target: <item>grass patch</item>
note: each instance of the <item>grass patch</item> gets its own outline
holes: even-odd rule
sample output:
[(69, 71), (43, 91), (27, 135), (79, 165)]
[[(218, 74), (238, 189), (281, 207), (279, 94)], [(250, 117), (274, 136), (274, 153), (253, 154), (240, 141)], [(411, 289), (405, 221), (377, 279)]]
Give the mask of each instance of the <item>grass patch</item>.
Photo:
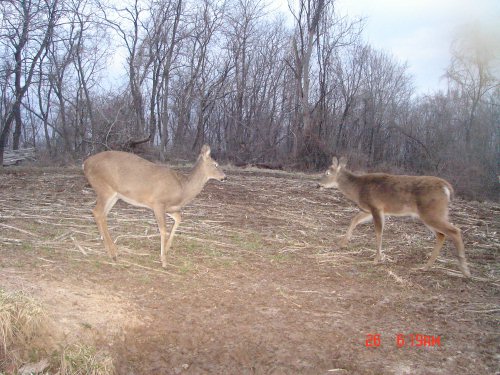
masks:
[(219, 258), (224, 256), (224, 253), (221, 251), (213, 244), (209, 241), (200, 241), (192, 239), (179, 236), (176, 240), (178, 244), (176, 248), (179, 250), (179, 253), (186, 253), (193, 256), (208, 256), (212, 258)]
[(259, 234), (251, 234), (244, 236), (238, 233), (233, 233), (228, 237), (234, 245), (244, 250), (249, 251), (254, 251), (261, 250), (264, 246), (262, 239)]
[(175, 247), (177, 247), (183, 251), (193, 254), (197, 252), (200, 248), (201, 247), (197, 241), (185, 238), (178, 236), (175, 241), (179, 244)]
[[(0, 289), (0, 374), (16, 374), (23, 364), (29, 368), (31, 364), (36, 367), (39, 363), (46, 363), (37, 373), (46, 371), (50, 367), (50, 373), (57, 373), (61, 375), (109, 375), (115, 373), (113, 363), (110, 357), (91, 346), (75, 344), (57, 351), (52, 334), (55, 328), (40, 303), (24, 292), (8, 292)], [(89, 324), (83, 323), (84, 328), (91, 328)]]
[(21, 292), (15, 292), (11, 293), (0, 289), (0, 369), (4, 369), (12, 366), (16, 367), (24, 361), (29, 360), (33, 361), (46, 354), (49, 348), (50, 336), (49, 338), (50, 326), (45, 311), (39, 303), (29, 296)]
[(28, 242), (22, 242), (22, 243), (21, 247), (23, 251), (25, 251), (29, 252), (34, 251), (34, 248), (32, 243)]
[(72, 345), (62, 350), (60, 357), (59, 373), (62, 375), (108, 375), (115, 373), (113, 362), (111, 357), (91, 346), (87, 345)]
[(272, 263), (273, 262), (278, 263), (283, 263), (292, 260), (292, 256), (291, 254), (283, 253), (277, 253), (269, 256)]
[(182, 265), (179, 268), (179, 272), (183, 274), (185, 274), (189, 273), (193, 271), (194, 267), (193, 263), (189, 260), (184, 260)]
[(142, 273), (144, 274), (140, 274), (137, 279), (138, 281), (144, 284), (151, 284), (152, 280), (152, 279), (151, 275), (147, 273)]

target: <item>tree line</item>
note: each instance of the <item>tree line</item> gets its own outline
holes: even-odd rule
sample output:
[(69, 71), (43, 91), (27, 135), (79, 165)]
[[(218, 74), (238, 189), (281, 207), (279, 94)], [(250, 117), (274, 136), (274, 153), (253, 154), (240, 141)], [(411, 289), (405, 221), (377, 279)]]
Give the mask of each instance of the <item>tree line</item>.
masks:
[[(0, 162), (5, 149), (34, 146), (55, 160), (64, 158), (79, 159), (105, 149), (135, 150), (140, 147), (156, 152), (159, 159), (192, 155), (208, 142), (219, 159), (237, 164), (262, 163), (317, 171), (328, 165), (332, 155), (348, 155), (354, 167), (410, 173), (438, 175), (449, 179), (461, 194), (470, 198), (498, 198), (500, 167), (500, 90), (498, 72), (494, 69), (498, 51), (484, 43), (479, 28), (464, 29), (451, 46), (452, 58), (445, 75), (447, 89), (417, 96), (408, 66), (386, 53), (363, 42), (363, 20), (340, 15), (334, 0), (290, 0), (287, 13), (279, 12), (262, 0), (132, 0), (122, 1), (86, 0), (3, 0), (0, 4)], [(123, 66), (123, 76), (118, 79), (111, 77), (117, 58)]]

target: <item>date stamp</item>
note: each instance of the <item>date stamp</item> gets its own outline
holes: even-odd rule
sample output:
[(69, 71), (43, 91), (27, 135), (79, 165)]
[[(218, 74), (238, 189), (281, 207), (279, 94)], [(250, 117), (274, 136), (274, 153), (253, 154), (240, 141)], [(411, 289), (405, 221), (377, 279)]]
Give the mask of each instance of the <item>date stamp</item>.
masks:
[[(395, 343), (398, 348), (409, 347), (441, 347), (441, 336), (428, 335), (422, 334), (402, 334), (400, 333), (395, 335)], [(368, 347), (380, 347), (382, 344), (382, 338), (381, 334), (375, 333), (366, 335), (365, 346)]]

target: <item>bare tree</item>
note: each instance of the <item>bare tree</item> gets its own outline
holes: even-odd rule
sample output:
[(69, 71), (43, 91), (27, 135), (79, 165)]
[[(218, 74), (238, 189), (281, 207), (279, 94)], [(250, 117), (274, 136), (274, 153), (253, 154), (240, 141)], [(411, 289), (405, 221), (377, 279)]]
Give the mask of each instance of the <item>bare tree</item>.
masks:
[(363, 66), (369, 50), (365, 45), (355, 44), (353, 47), (342, 53), (336, 53), (333, 58), (332, 68), (334, 71), (333, 86), (337, 89), (340, 96), (340, 104), (339, 108), (340, 116), (334, 142), (336, 151), (341, 153), (346, 150), (348, 143), (346, 135), (349, 129), (345, 129), (355, 120), (355, 110), (359, 100), (360, 92), (362, 86), (363, 70)]
[(489, 42), (489, 35), (475, 25), (467, 25), (457, 35), (451, 47), (452, 57), (451, 63), (446, 73), (448, 79), (452, 89), (455, 88), (463, 98), (464, 102), (464, 110), (467, 111), (464, 125), (465, 131), (465, 144), (468, 152), (467, 156), (471, 156), (472, 148), (472, 138), (477, 126), (477, 116), (480, 104), (486, 98), (489, 93), (494, 93), (494, 90), (500, 87), (500, 77), (495, 75), (494, 70), (495, 63), (498, 64), (500, 57), (497, 44)]
[(147, 75), (147, 71), (153, 60), (146, 54), (142, 42), (145, 37), (145, 30), (144, 25), (147, 9), (140, 0), (134, 0), (118, 7), (113, 5), (108, 5), (103, 2), (100, 5), (103, 17), (107, 23), (118, 35), (127, 51), (127, 62), (128, 84), (132, 101), (132, 107), (134, 115), (133, 124), (130, 137), (137, 137), (143, 135), (145, 124), (144, 101), (142, 87), (144, 81)]
[(302, 135), (311, 131), (312, 121), (310, 98), (311, 74), (310, 70), (314, 44), (318, 41), (317, 36), (321, 17), (325, 14), (325, 8), (333, 3), (329, 0), (299, 0), (298, 10), (294, 10), (289, 2), (289, 7), (296, 23), (296, 30), (292, 42), (293, 62), (290, 62), (290, 66), (293, 70), (296, 82), (296, 96), (300, 110), (300, 116), (296, 121), (294, 128), (294, 139), (292, 154), (297, 158), (299, 151), (299, 140), (302, 139)]
[(87, 137), (90, 133), (90, 143), (93, 148), (97, 141), (96, 137), (98, 124), (96, 118), (92, 96), (92, 90), (97, 85), (99, 73), (103, 68), (105, 57), (107, 57), (107, 52), (106, 48), (109, 44), (109, 39), (105, 29), (97, 20), (94, 14), (95, 10), (95, 6), (91, 0), (73, 0), (69, 10), (71, 23), (75, 25), (76, 30), (74, 44), (74, 50), (75, 54), (73, 63), (78, 79), (78, 92), (82, 92), (81, 109), (82, 117), (81, 122), (82, 126), (79, 128), (82, 144), (82, 152), (86, 154)]
[(192, 110), (197, 97), (197, 87), (200, 81), (206, 78), (207, 70), (206, 70), (209, 57), (209, 49), (215, 34), (221, 27), (222, 9), (214, 2), (209, 0), (205, 0), (191, 10), (192, 14), (188, 15), (186, 22), (193, 26), (186, 31), (186, 36), (182, 53), (185, 57), (184, 62), (185, 69), (177, 75), (177, 93), (175, 102), (176, 122), (173, 137), (173, 146), (178, 150), (185, 150), (188, 145), (186, 138), (190, 130), (190, 126), (192, 115), (196, 112)]
[(229, 157), (241, 162), (248, 158), (249, 154), (250, 124), (250, 119), (248, 110), (250, 86), (251, 85), (250, 68), (254, 60), (254, 55), (258, 41), (258, 35), (259, 23), (264, 15), (265, 7), (262, 1), (242, 0), (237, 0), (230, 6), (225, 33), (228, 53), (234, 67), (231, 78), (231, 94), (226, 98), (231, 100), (225, 103), (228, 117), (225, 126), (225, 137), (227, 153)]
[(382, 161), (387, 150), (388, 140), (393, 134), (389, 127), (397, 116), (400, 110), (407, 104), (412, 93), (412, 87), (406, 64), (401, 64), (395, 61), (391, 56), (384, 52), (371, 49), (364, 65), (364, 79), (362, 97), (361, 121), (363, 125), (362, 143), (372, 164), (376, 164)]
[(2, 125), (2, 130), (0, 134), (0, 166), (3, 165), (3, 159), (4, 151), (12, 125), (15, 121), (15, 127), (13, 137), (13, 148), (18, 149), (21, 134), (22, 124), (21, 108), (23, 99), (32, 82), (38, 62), (44, 51), (50, 43), (57, 20), (58, 14), (58, 0), (9, 0), (0, 3), (0, 11), (2, 15), (2, 42), (7, 50), (11, 52), (14, 58), (13, 65), (13, 95), (11, 107)]

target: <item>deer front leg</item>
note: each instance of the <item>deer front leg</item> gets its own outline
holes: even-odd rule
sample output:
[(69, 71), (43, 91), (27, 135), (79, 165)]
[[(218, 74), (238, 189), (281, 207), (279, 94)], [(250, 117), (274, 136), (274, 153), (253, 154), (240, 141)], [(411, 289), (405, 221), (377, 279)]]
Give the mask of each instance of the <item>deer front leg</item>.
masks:
[(178, 211), (174, 213), (167, 213), (174, 221), (171, 231), (163, 251), (163, 247), (162, 250), (161, 258), (162, 262), (162, 266), (165, 268), (167, 266), (166, 259), (166, 254), (170, 248), (172, 244), (175, 233), (181, 221), (181, 215)]
[(384, 226), (384, 220), (385, 222), (384, 214), (380, 211), (376, 209), (372, 209), (372, 213), (375, 229), (376, 238), (377, 246), (377, 254), (374, 260), (374, 263), (377, 264), (383, 261), (382, 248), (382, 237)]
[(162, 264), (165, 268), (166, 260), (165, 252), (166, 232), (165, 211), (164, 206), (160, 205), (159, 205), (155, 207), (154, 208), (154, 212), (157, 222), (160, 233), (161, 251), (161, 258)]
[(111, 238), (108, 230), (107, 221), (107, 216), (112, 207), (117, 202), (116, 194), (102, 197), (102, 198), (98, 196), (96, 205), (93, 210), (93, 214), (99, 231), (102, 239), (104, 241), (105, 247), (110, 257), (115, 261), (117, 260), (117, 248), (115, 244)]
[(352, 220), (348, 229), (345, 235), (339, 243), (340, 247), (345, 247), (349, 241), (355, 228), (360, 224), (368, 222), (373, 219), (372, 218), (372, 214), (367, 212), (362, 211), (357, 214)]

